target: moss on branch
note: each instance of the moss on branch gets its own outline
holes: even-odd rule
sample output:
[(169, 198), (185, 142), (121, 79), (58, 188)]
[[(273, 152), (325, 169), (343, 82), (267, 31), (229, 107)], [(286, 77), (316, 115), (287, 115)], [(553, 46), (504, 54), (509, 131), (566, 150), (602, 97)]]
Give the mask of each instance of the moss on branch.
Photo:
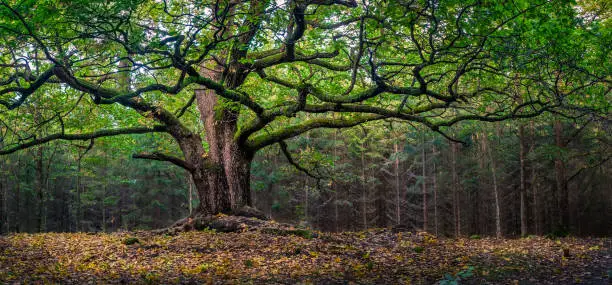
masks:
[(261, 134), (247, 140), (246, 145), (248, 149), (257, 150), (267, 146), (296, 136), (313, 129), (318, 128), (343, 128), (355, 126), (366, 122), (378, 120), (386, 118), (384, 115), (369, 114), (367, 115), (362, 115), (351, 118), (316, 118), (307, 120), (297, 124), (293, 125), (265, 134)]

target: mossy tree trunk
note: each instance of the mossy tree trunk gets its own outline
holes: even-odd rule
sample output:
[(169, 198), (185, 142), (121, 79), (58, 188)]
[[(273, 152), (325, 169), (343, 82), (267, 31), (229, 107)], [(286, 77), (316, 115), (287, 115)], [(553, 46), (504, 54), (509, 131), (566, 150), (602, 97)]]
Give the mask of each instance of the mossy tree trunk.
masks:
[[(192, 215), (200, 213), (209, 214), (225, 213), (230, 214), (235, 213), (244, 206), (251, 206), (250, 179), (250, 168), (254, 152), (238, 142), (237, 135), (237, 123), (240, 112), (227, 101), (219, 97), (213, 89), (200, 89), (195, 91), (197, 105), (204, 128), (204, 135), (185, 130), (183, 126), (177, 126), (175, 131), (170, 127), (170, 133), (178, 142), (184, 155), (188, 170), (191, 174), (199, 199), (199, 207)], [(244, 79), (244, 75), (240, 73), (231, 73), (223, 78), (221, 68), (212, 69), (202, 68), (203, 76), (216, 81), (225, 81), (227, 88), (233, 88), (235, 84), (241, 84)], [(207, 143), (208, 149), (204, 149), (203, 142)]]
[(246, 205), (251, 205), (249, 181), (250, 173), (250, 167), (253, 155), (249, 152), (243, 150), (236, 142), (233, 137), (232, 129), (236, 125), (230, 121), (213, 119), (208, 118), (206, 124), (206, 140), (209, 146), (209, 150), (205, 151), (201, 137), (196, 134), (183, 137), (176, 137), (185, 157), (187, 168), (192, 177), (194, 185), (199, 197), (200, 203), (195, 214), (203, 212), (207, 214), (226, 213), (232, 213)]

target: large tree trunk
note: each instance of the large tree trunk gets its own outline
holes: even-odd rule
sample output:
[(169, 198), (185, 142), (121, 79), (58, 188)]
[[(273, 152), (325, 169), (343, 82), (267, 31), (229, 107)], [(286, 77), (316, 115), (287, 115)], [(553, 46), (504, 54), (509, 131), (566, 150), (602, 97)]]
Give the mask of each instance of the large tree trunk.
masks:
[(197, 90), (196, 95), (198, 106), (205, 129), (205, 136), (209, 151), (205, 151), (201, 137), (197, 134), (181, 130), (178, 126), (170, 131), (178, 143), (185, 157), (185, 161), (192, 167), (191, 172), (194, 185), (200, 199), (200, 203), (196, 213), (214, 214), (221, 213), (234, 213), (246, 205), (251, 205), (250, 188), (250, 167), (253, 156), (251, 152), (241, 149), (235, 139), (237, 118), (238, 114), (232, 111), (224, 109), (220, 106), (215, 93), (210, 90)]
[[(205, 154), (201, 139), (196, 135), (179, 140), (187, 161), (194, 167), (191, 173), (194, 185), (199, 197), (200, 203), (196, 212), (210, 214), (224, 213), (228, 214), (236, 212), (244, 206), (251, 205), (249, 182), (250, 174), (251, 155), (239, 149), (233, 141), (233, 136), (215, 136), (219, 133), (206, 132), (209, 145), (209, 152)], [(224, 125), (220, 121), (218, 125)], [(221, 133), (227, 135), (227, 132)]]

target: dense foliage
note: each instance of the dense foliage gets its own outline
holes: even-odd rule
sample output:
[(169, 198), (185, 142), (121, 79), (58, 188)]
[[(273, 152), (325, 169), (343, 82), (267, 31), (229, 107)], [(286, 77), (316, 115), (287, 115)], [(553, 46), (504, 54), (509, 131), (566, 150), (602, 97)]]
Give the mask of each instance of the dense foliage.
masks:
[[(271, 216), (336, 231), (398, 224), (448, 235), (475, 233), (505, 235), (556, 233), (607, 234), (610, 228), (609, 164), (610, 58), (611, 34), (607, 3), (559, 1), (351, 1), (339, 0), (283, 1), (4, 1), (0, 2), (0, 156), (3, 231), (70, 231), (160, 227), (187, 213), (236, 213), (244, 205), (255, 205)], [(183, 169), (174, 169), (157, 161), (169, 162)], [(129, 160), (129, 156), (156, 161)]]

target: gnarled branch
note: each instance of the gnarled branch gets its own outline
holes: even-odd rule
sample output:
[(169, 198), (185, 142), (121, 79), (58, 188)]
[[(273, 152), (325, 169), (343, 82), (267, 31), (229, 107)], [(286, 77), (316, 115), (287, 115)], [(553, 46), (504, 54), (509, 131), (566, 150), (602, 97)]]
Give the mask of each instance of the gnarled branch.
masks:
[(0, 150), (0, 155), (4, 155), (16, 152), (17, 151), (56, 140), (88, 140), (103, 137), (132, 134), (140, 134), (158, 132), (166, 132), (167, 130), (165, 126), (156, 126), (152, 128), (142, 127), (115, 129), (100, 130), (91, 133), (79, 134), (69, 134), (59, 133), (50, 135), (40, 138), (34, 138), (33, 140), (10, 147), (8, 149)]
[(308, 169), (302, 166), (294, 160), (289, 151), (288, 152), (288, 147), (286, 143), (283, 141), (279, 141), (278, 143), (284, 155), (290, 164), (300, 171), (304, 172), (304, 173), (310, 177), (317, 179), (322, 179), (322, 177), (318, 175), (313, 173)]
[(188, 171), (192, 171), (196, 168), (195, 167), (189, 163), (179, 158), (161, 153), (157, 152), (152, 152), (154, 153), (142, 153), (134, 154), (133, 153), (132, 158), (137, 159), (145, 159), (161, 161), (166, 161), (174, 164)]

